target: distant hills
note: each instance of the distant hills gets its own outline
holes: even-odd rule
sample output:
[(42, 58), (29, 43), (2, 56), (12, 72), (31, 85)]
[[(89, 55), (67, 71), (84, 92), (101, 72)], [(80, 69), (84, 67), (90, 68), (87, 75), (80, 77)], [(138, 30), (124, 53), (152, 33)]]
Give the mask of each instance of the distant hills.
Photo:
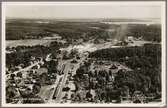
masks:
[(7, 23), (15, 21), (18, 21), (19, 19), (19, 22), (28, 22), (26, 23), (34, 21), (33, 22), (41, 21), (46, 22), (47, 22), (51, 23), (59, 21), (68, 22), (155, 22), (160, 23), (160, 19), (158, 18), (93, 18), (95, 19), (91, 18), (92, 19), (86, 18), (82, 19), (81, 17), (81, 19), (77, 18), (69, 19), (65, 19), (61, 18), (63, 19), (58, 18), (52, 19), (39, 19), (41, 18), (37, 19), (23, 18), (7, 18), (6, 21)]

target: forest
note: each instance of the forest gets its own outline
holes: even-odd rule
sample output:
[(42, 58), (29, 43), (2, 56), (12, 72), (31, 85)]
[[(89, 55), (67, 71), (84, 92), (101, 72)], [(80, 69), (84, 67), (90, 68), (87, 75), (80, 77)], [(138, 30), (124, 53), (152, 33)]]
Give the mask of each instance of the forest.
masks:
[(62, 47), (66, 47), (60, 42), (54, 41), (55, 42), (50, 42), (52, 43), (48, 46), (37, 45), (35, 46), (18, 46), (14, 48), (11, 48), (16, 50), (17, 51), (7, 54), (6, 55), (6, 67), (10, 68), (13, 67), (18, 66), (20, 64), (24, 64), (25, 67), (31, 64), (29, 64), (31, 57), (40, 58), (46, 58), (46, 57), (50, 52), (54, 58), (56, 55), (57, 54), (58, 54), (60, 46), (62, 49)]
[[(94, 52), (90, 53), (89, 57), (96, 61), (113, 61), (118, 62), (132, 69), (132, 71), (120, 70), (118, 72), (112, 85), (107, 84), (110, 78), (110, 71), (113, 72), (110, 69), (109, 73), (105, 70), (104, 70), (97, 72), (98, 71), (93, 72), (89, 70), (89, 67), (91, 63), (90, 61), (83, 66), (78, 69), (76, 75), (76, 79), (78, 83), (79, 88), (82, 84), (84, 88), (85, 87), (88, 87), (88, 89), (95, 89), (99, 95), (98, 98), (103, 98), (106, 102), (110, 102), (113, 99), (117, 99), (118, 102), (120, 102), (120, 96), (126, 96), (128, 90), (131, 97), (136, 91), (140, 91), (141, 92), (147, 97), (154, 96), (153, 100), (162, 98), (161, 97), (161, 48), (159, 44), (147, 44), (141, 47), (126, 47), (120, 48), (106, 49), (98, 50)], [(90, 75), (88, 77), (84, 76), (86, 74)], [(148, 98), (147, 100), (148, 102), (152, 99)], [(94, 83), (97, 81), (99, 83)], [(98, 92), (98, 88), (100, 89)], [(80, 83), (83, 82), (84, 84)]]
[[(7, 21), (6, 26), (6, 40), (11, 40), (30, 39), (38, 39), (50, 36), (54, 33), (59, 34), (61, 37), (71, 43), (72, 39), (83, 39), (85, 42), (91, 39), (102, 39), (106, 40), (108, 38), (119, 38), (118, 32), (121, 32), (121, 36), (125, 37), (129, 36), (133, 36), (137, 38), (141, 37), (145, 40), (151, 41), (155, 41), (160, 42), (161, 40), (161, 26), (158, 24), (153, 24), (149, 25), (143, 24), (129, 24), (123, 25), (125, 24), (120, 25), (114, 24), (107, 24), (96, 21), (92, 22), (88, 22), (62, 21), (56, 21), (49, 23), (34, 23), (34, 21), (32, 20), (20, 20), (22, 21), (16, 20), (12, 21)], [(126, 26), (126, 29), (121, 31), (119, 30), (122, 26)], [(108, 29), (112, 29), (114, 31), (108, 31)]]

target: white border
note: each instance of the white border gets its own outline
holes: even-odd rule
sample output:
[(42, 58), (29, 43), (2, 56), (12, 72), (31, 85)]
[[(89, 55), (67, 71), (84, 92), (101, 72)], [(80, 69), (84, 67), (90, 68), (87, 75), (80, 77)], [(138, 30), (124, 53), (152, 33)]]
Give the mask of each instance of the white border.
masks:
[(119, 1), (121, 2), (115, 1), (109, 1), (111, 2), (107, 1), (100, 1), (98, 2), (2, 2), (3, 5), (111, 5), (128, 6), (130, 5), (135, 6), (133, 5), (142, 6), (159, 6), (164, 4), (166, 2), (160, 1), (143, 1), (145, 2), (137, 1), (133, 1), (135, 2), (129, 1), (124, 1), (126, 2)]
[[(2, 106), (7, 107), (25, 107), (25, 106), (26, 105), (26, 107), (136, 107), (162, 107), (166, 105), (166, 28), (165, 30), (166, 26), (165, 19), (166, 19), (165, 12), (165, 1), (147, 1), (141, 2), (137, 1), (133, 2), (129, 1), (123, 2), (119, 2), (113, 1), (107, 2), (108, 1), (104, 2), (2, 2), (2, 35), (2, 42), (1, 46), (2, 52), (2, 71), (1, 69), (2, 76), (1, 85), (2, 87), (1, 92), (2, 90), (1, 96), (2, 94)], [(161, 57), (162, 61), (162, 102), (160, 103), (151, 104), (6, 104), (5, 93), (5, 53), (5, 15), (5, 11), (6, 5), (75, 5), (115, 5), (128, 6), (132, 5), (143, 6), (161, 6), (162, 10), (161, 13), (162, 19), (161, 17), (162, 29), (162, 59)]]

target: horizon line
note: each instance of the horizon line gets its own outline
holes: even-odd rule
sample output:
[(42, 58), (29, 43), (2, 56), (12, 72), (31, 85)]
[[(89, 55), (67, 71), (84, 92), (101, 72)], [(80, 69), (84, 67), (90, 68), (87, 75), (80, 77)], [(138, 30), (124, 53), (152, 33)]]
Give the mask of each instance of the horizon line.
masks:
[(126, 17), (96, 17), (94, 18), (90, 17), (92, 18), (86, 17), (88, 18), (84, 17), (83, 18), (81, 17), (82, 18), (77, 17), (73, 17), (69, 18), (65, 17), (67, 18), (63, 17), (65, 18), (61, 17), (54, 17), (56, 18), (44, 17), (40, 18), (34, 17), (35, 18), (27, 17), (7, 17), (4, 19), (162, 19), (158, 17), (128, 17), (130, 18)]

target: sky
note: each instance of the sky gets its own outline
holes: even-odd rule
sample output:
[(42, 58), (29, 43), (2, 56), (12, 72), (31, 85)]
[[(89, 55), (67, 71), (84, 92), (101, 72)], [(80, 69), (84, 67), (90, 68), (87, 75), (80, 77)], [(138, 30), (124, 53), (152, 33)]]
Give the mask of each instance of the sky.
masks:
[(87, 5), (88, 4), (66, 5), (59, 5), (52, 3), (54, 4), (44, 5), (35, 4), (31, 5), (29, 4), (25, 5), (15, 4), (16, 5), (7, 4), (5, 10), (6, 17), (13, 18), (161, 18), (161, 9), (160, 5), (140, 5), (134, 4), (136, 5), (128, 4), (124, 5), (124, 4), (117, 5), (109, 4)]

